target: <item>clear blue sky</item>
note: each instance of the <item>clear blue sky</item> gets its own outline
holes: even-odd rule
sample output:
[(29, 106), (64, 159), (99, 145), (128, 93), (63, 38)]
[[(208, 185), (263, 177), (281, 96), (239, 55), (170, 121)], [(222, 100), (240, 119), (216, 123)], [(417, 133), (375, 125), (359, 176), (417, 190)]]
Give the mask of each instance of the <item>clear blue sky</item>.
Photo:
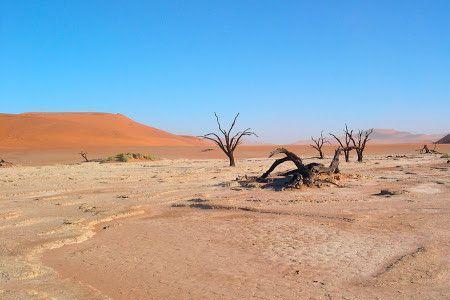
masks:
[(228, 121), (235, 112), (241, 112), (241, 126), (252, 126), (265, 142), (291, 142), (317, 133), (341, 128), (346, 121), (354, 128), (392, 128), (417, 132), (444, 132), (450, 130), (450, 1), (230, 1), (12, 1), (0, 0), (0, 112), (15, 113), (34, 111), (97, 111), (122, 113), (144, 123), (177, 133), (197, 135), (214, 128), (213, 112), (217, 111)]

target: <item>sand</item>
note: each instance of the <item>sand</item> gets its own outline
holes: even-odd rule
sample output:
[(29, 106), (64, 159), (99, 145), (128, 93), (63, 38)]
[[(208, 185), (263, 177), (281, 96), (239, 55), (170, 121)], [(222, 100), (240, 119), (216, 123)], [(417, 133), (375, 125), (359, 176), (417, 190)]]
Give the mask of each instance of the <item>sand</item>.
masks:
[[(65, 164), (72, 164), (84, 161), (78, 152), (83, 151), (87, 151), (89, 159), (99, 159), (112, 156), (118, 153), (127, 152), (150, 154), (161, 159), (219, 159), (224, 157), (223, 152), (219, 149), (210, 145), (192, 146), (131, 146), (99, 147), (69, 148), (39, 149), (4, 149), (0, 144), (0, 158), (10, 161), (18, 165), (27, 166)], [(384, 155), (412, 155), (417, 154), (424, 144), (368, 144), (366, 152), (371, 154)], [(241, 158), (267, 158), (270, 152), (275, 149), (279, 145), (243, 145), (236, 149), (236, 157)], [(317, 152), (310, 145), (286, 145), (285, 147), (299, 154), (303, 157), (313, 157), (317, 156)], [(328, 145), (323, 147), (326, 155), (333, 155), (336, 145)], [(439, 145), (437, 149), (442, 152), (450, 152), (450, 145)]]
[[(163, 159), (153, 162), (100, 164), (94, 163), (42, 166), (19, 166), (0, 170), (0, 299), (162, 299), (381, 299), (450, 299), (449, 253), (450, 239), (450, 179), (447, 161), (438, 155), (423, 155), (412, 152), (405, 157), (390, 157), (374, 152), (368, 155), (364, 163), (341, 163), (343, 178), (338, 186), (281, 191), (241, 187), (235, 180), (236, 176), (261, 174), (274, 160), (265, 158), (239, 158), (237, 168), (229, 168), (224, 159)], [(390, 189), (399, 193), (390, 197), (376, 195), (383, 189)]]
[(0, 114), (0, 137), (2, 149), (32, 151), (50, 149), (48, 150), (60, 149), (87, 150), (93, 147), (99, 148), (104, 147), (154, 146), (200, 146), (205, 144), (200, 138), (176, 135), (136, 122), (122, 114), (74, 112), (66, 113), (34, 113), (12, 114)]

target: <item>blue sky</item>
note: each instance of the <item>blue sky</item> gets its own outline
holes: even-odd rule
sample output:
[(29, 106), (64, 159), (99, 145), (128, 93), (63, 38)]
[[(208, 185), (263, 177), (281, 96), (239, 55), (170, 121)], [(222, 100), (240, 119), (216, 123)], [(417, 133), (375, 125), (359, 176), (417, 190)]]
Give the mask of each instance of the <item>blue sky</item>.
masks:
[(226, 120), (230, 120), (235, 112), (241, 112), (240, 126), (254, 128), (263, 141), (283, 143), (305, 138), (318, 133), (338, 130), (346, 122), (355, 128), (391, 128), (416, 132), (439, 133), (450, 130), (450, 1), (157, 1), (12, 1), (0, 0), (0, 112), (15, 113), (34, 111), (99, 111), (125, 114), (141, 122), (176, 133), (197, 135), (214, 128), (213, 111), (217, 112)]

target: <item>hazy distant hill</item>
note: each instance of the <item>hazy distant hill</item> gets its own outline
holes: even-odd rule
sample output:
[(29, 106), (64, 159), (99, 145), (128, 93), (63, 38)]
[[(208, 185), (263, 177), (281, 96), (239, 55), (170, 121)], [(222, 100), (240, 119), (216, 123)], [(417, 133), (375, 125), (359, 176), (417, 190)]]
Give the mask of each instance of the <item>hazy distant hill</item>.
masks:
[(176, 135), (138, 123), (120, 114), (98, 113), (24, 113), (22, 114), (0, 114), (0, 148), (7, 149), (34, 149), (67, 148), (83, 149), (89, 147), (132, 146), (186, 146), (205, 145), (203, 141), (195, 137)]
[[(395, 129), (375, 129), (371, 137), (372, 143), (385, 144), (410, 143), (430, 143), (435, 141), (441, 138), (445, 134), (416, 134), (408, 132), (393, 130)], [(308, 144), (311, 142), (307, 140), (303, 140), (295, 143), (296, 144)], [(334, 142), (333, 138), (329, 137), (330, 142)]]
[(447, 134), (447, 135), (443, 137), (437, 141), (435, 142), (438, 144), (450, 144), (450, 134)]

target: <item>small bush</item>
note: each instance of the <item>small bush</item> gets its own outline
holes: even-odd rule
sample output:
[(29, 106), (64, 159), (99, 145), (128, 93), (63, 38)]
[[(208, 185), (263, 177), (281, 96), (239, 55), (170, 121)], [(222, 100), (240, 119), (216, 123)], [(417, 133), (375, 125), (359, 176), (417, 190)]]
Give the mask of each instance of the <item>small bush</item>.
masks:
[(103, 162), (127, 162), (131, 160), (155, 160), (155, 157), (149, 154), (147, 155), (139, 153), (120, 153), (113, 156), (109, 157), (103, 160)]
[(129, 161), (130, 157), (127, 154), (123, 153), (119, 153), (121, 154), (117, 154), (115, 158), (116, 158), (116, 161), (121, 162), (125, 162)]
[(442, 158), (450, 158), (450, 155), (448, 153), (444, 153), (441, 157)]

